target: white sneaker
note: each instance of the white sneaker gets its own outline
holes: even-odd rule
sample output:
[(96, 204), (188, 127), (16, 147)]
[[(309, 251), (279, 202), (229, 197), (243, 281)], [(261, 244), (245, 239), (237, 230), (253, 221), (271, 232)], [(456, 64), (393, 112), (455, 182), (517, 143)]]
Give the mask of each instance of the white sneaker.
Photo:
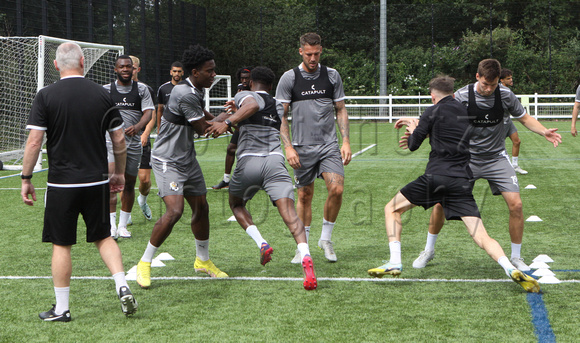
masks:
[(119, 235), (116, 225), (112, 225), (110, 230), (111, 234), (111, 237), (115, 240), (117, 240), (119, 236)]
[(514, 170), (518, 173), (523, 175), (528, 174), (528, 171), (522, 169), (520, 166), (516, 165), (515, 167), (514, 165)]
[(413, 262), (413, 268), (420, 269), (424, 268), (430, 260), (431, 261), (434, 257), (434, 251), (429, 250), (425, 250), (420, 253), (420, 254), (418, 258)]
[(295, 255), (293, 259), (291, 261), (292, 264), (301, 264), (302, 262), (300, 251), (297, 248), (295, 254)]
[(141, 210), (143, 214), (147, 220), (151, 220), (152, 218), (152, 212), (148, 204), (146, 202), (142, 205), (140, 205)]
[(524, 259), (522, 258), (516, 257), (512, 257), (510, 260), (510, 261), (514, 266), (517, 269), (523, 272), (530, 271), (531, 269), (529, 266), (524, 263)]
[(130, 231), (128, 231), (126, 227), (119, 227), (117, 233), (119, 237), (124, 238), (131, 238), (132, 236)]
[(128, 219), (127, 222), (127, 226), (129, 226), (133, 225), (132, 218), (131, 214), (130, 214)]
[(337, 261), (337, 257), (334, 251), (333, 246), (333, 242), (329, 240), (320, 240), (318, 243), (319, 248), (323, 250), (325, 255), (325, 256), (329, 262), (335, 262)]

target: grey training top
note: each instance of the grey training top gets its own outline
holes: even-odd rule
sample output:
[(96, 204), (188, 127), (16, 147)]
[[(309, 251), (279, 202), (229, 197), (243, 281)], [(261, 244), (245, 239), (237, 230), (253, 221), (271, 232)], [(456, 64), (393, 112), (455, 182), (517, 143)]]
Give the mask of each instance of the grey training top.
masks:
[(169, 100), (164, 109), (164, 113), (169, 111), (173, 115), (179, 117), (184, 117), (187, 122), (185, 126), (168, 121), (162, 116), (158, 135), (151, 153), (152, 159), (156, 159), (162, 162), (173, 162), (178, 168), (182, 167), (186, 169), (191, 166), (196, 157), (194, 142), (194, 129), (190, 124), (205, 117), (204, 110), (204, 90), (195, 88), (188, 78), (175, 86), (172, 90)]
[[(505, 134), (503, 121), (500, 121), (497, 125), (488, 127), (473, 127), (473, 132), (470, 143), (470, 151), (472, 158), (476, 158), (485, 159), (492, 156), (497, 156), (500, 152), (505, 150)], [(515, 118), (522, 118), (526, 113), (525, 109), (510, 89), (500, 84), (500, 91), (504, 112), (504, 116), (509, 118), (510, 114)], [(477, 106), (481, 109), (490, 109), (494, 106), (495, 96), (493, 93), (489, 96), (482, 96), (477, 91), (477, 82), (474, 86), (475, 99)], [(468, 90), (468, 86), (464, 86), (455, 92), (455, 99), (467, 107), (469, 102)]]
[[(246, 124), (239, 127), (240, 136), (238, 141), (237, 154), (238, 159), (247, 156), (266, 156), (276, 154), (283, 156), (280, 144), (280, 131), (273, 127), (253, 124)], [(254, 92), (250, 91), (241, 91), (235, 95), (236, 108), (240, 108), (245, 100), (250, 97), (254, 98), (259, 106), (258, 112), (264, 110), (265, 105), (265, 101), (258, 93), (268, 94), (263, 91)], [(284, 113), (283, 105), (278, 101), (274, 100), (276, 103), (276, 109), (280, 120)]]
[[(124, 122), (123, 127), (125, 129), (138, 123), (142, 118), (144, 111), (149, 110), (147, 109), (154, 110), (155, 109), (151, 94), (146, 84), (138, 82), (138, 92), (141, 99), (141, 111), (120, 108), (119, 111)], [(125, 138), (127, 150), (136, 151), (141, 151), (141, 143), (140, 136), (141, 132), (133, 136), (129, 136), (125, 135)], [(117, 91), (122, 94), (127, 94), (131, 92), (133, 85), (133, 80), (129, 86), (120, 85), (116, 80)], [(111, 84), (107, 84), (102, 86), (110, 93)], [(107, 141), (110, 141), (110, 137), (107, 132), (106, 137)]]
[[(325, 98), (292, 102), (292, 90), (295, 80), (294, 70), (292, 69), (284, 73), (280, 79), (276, 91), (276, 99), (283, 103), (290, 103), (292, 112), (292, 141), (293, 145), (308, 145), (323, 144), (338, 141), (336, 133), (334, 102), (343, 101), (345, 96), (342, 80), (339, 73), (333, 68), (327, 67), (329, 80), (334, 87), (334, 93), (331, 98)], [(299, 69), (303, 77), (307, 80), (313, 80), (318, 78), (320, 74), (320, 65), (314, 73), (310, 73), (304, 70), (301, 63)]]
[(580, 102), (580, 84), (577, 89), (575, 98), (575, 102)]

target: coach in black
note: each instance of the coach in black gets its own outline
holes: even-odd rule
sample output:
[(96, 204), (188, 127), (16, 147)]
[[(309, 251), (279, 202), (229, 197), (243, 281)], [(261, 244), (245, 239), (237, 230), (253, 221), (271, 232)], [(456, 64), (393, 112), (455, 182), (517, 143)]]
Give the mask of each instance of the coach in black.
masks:
[[(59, 71), (61, 80), (40, 90), (34, 100), (27, 126), (30, 131), (24, 154), (21, 195), (25, 204), (32, 206), (37, 197), (31, 180), (33, 168), (41, 148), (45, 131), (47, 135), (47, 147), (49, 166), (45, 205), (43, 242), (51, 242), (53, 246), (52, 273), (57, 305), (48, 311), (40, 313), (41, 320), (67, 322), (71, 320), (69, 307), (70, 278), (72, 273), (71, 246), (76, 244), (78, 215), (82, 214), (87, 228), (86, 241), (95, 243), (103, 260), (113, 276), (124, 315), (134, 314), (138, 306), (126, 282), (120, 248), (110, 236), (110, 226), (108, 213), (109, 193), (123, 190), (126, 153), (122, 119), (109, 94), (103, 87), (84, 78), (84, 57), (81, 49), (76, 43), (62, 43), (56, 52), (55, 68)], [(106, 130), (110, 134), (113, 144), (115, 159), (115, 169), (109, 180), (105, 139)]]

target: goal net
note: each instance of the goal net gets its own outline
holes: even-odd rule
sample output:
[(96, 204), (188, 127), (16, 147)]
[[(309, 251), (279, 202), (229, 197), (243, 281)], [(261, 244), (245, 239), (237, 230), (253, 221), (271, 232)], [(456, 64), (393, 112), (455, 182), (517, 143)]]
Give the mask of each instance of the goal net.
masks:
[[(4, 169), (19, 170), (28, 133), (25, 128), (34, 97), (38, 90), (60, 79), (59, 73), (55, 70), (53, 62), (55, 58), (57, 46), (64, 42), (75, 42), (82, 48), (85, 58), (85, 77), (101, 84), (110, 83), (115, 77), (113, 67), (116, 59), (124, 50), (123, 46), (107, 45), (67, 40), (45, 36), (37, 37), (0, 37), (0, 159), (4, 164)], [(38, 164), (35, 169), (39, 169)]]
[(216, 75), (216, 76), (212, 85), (210, 88), (206, 88), (205, 101), (205, 106), (207, 111), (214, 115), (218, 115), (225, 110), (224, 105), (226, 101), (232, 100), (231, 81), (231, 77), (228, 75)]

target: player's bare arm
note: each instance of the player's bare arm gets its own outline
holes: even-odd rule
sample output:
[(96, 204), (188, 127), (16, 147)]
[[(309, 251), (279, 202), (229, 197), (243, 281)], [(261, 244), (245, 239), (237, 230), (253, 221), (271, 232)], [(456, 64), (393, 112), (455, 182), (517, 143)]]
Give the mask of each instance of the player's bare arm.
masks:
[(152, 116), (152, 109), (148, 109), (143, 112), (143, 115), (138, 123), (129, 127), (125, 129), (125, 134), (128, 136), (133, 136), (138, 134), (141, 130), (147, 126), (151, 120)]
[(141, 136), (141, 143), (144, 147), (147, 143), (150, 135), (157, 121), (156, 117), (157, 117), (156, 113), (157, 112), (152, 110), (152, 115), (151, 119), (145, 128)]
[(214, 121), (209, 128), (206, 133), (206, 134), (214, 137), (215, 138), (224, 133), (230, 128), (230, 125), (235, 126), (240, 122), (250, 117), (254, 114), (259, 110), (259, 106), (255, 99), (251, 97), (249, 97), (244, 100), (243, 104), (237, 112), (229, 117), (230, 122), (231, 124), (229, 125), (222, 121)]
[[(27, 175), (32, 175), (34, 167), (38, 159), (39, 154), (41, 150), (44, 134), (44, 130), (37, 130), (31, 129), (28, 138), (25, 148), (23, 159), (23, 164), (22, 175), (29, 176)], [(22, 179), (21, 194), (23, 200), (25, 204), (32, 206), (36, 199), (36, 195), (34, 187), (30, 179)], [(28, 198), (30, 194), (32, 198)]]
[(109, 131), (113, 147), (113, 152), (115, 161), (114, 166), (115, 166), (113, 174), (108, 177), (110, 177), (109, 182), (110, 191), (113, 193), (117, 193), (122, 191), (124, 187), (125, 182), (124, 177), (126, 162), (126, 148), (124, 135), (122, 129), (118, 129), (113, 131)]
[(288, 119), (288, 112), (290, 104), (288, 103), (283, 103), (284, 110), (284, 114), (281, 121), (280, 135), (285, 151), (287, 160), (290, 165), (293, 169), (297, 169), (301, 167), (301, 166), (298, 154), (293, 147), (292, 142), (290, 136), (290, 131)]
[(344, 101), (335, 102), (336, 116), (338, 125), (342, 138), (341, 154), (343, 163), (344, 165), (348, 165), (352, 159), (352, 155), (350, 146), (349, 127), (348, 113), (347, 112)]
[(547, 129), (539, 122), (528, 114), (527, 113), (522, 117), (518, 119), (523, 125), (531, 131), (543, 136), (556, 147), (561, 143), (561, 135), (556, 132), (559, 129), (553, 128)]
[(164, 109), (164, 105), (162, 104), (158, 104), (156, 114), (157, 112), (156, 119), (156, 123), (158, 132), (160, 127), (161, 122), (161, 118), (163, 114)]
[(577, 135), (576, 123), (580, 110), (580, 102), (576, 101), (575, 102), (573, 108), (572, 115), (571, 132), (572, 136), (576, 137)]

